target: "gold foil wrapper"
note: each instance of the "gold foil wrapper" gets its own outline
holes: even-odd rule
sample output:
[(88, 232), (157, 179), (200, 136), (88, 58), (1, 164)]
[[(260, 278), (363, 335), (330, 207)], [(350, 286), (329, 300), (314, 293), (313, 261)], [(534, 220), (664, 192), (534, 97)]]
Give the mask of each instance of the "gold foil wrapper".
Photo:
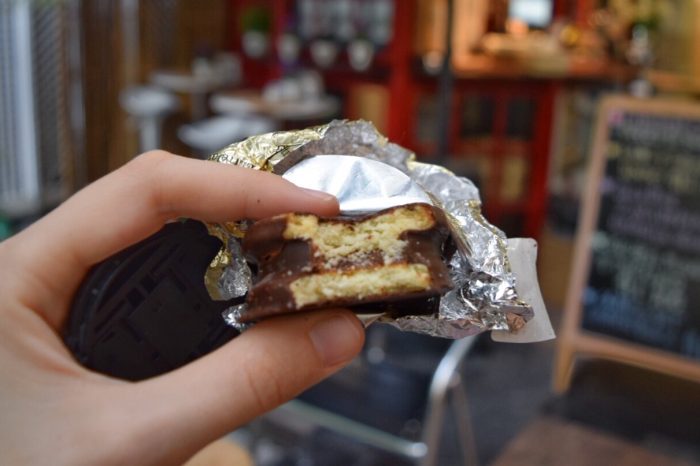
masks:
[(288, 131), (274, 132), (251, 137), (241, 142), (232, 144), (210, 156), (209, 159), (213, 161), (266, 171), (272, 172), (275, 166), (291, 152), (310, 142), (322, 139), (330, 125), (325, 125), (296, 131)]
[[(211, 155), (209, 160), (221, 163), (236, 165), (241, 167), (273, 172), (276, 166), (290, 153), (310, 142), (319, 140), (325, 136), (331, 124), (294, 131), (284, 131), (261, 134), (230, 145)], [(235, 289), (232, 294), (224, 291), (225, 272), (235, 259), (232, 255), (230, 247), (224, 246), (210, 264), (205, 276), (205, 285), (213, 300), (228, 300), (239, 293)], [(221, 240), (224, 245), (229, 245), (232, 239), (242, 238), (245, 230), (245, 222), (228, 222), (219, 224), (211, 223), (206, 225), (210, 234)]]

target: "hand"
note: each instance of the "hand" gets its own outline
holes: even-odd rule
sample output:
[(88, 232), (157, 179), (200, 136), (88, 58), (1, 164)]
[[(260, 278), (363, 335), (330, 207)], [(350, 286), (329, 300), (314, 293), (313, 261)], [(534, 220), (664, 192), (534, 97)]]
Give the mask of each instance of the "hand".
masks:
[(301, 189), (275, 175), (229, 166), (177, 157), (161, 151), (142, 155), (120, 169), (80, 191), (53, 212), (0, 245), (0, 464), (180, 464), (205, 445), (291, 398), (348, 363), (362, 346), (364, 335), (360, 322), (348, 311), (334, 310), (277, 318), (262, 323), (212, 353), (178, 370), (136, 384), (93, 373), (76, 363), (58, 336), (68, 313), (71, 299), (90, 266), (157, 231), (169, 218), (188, 217), (211, 222), (260, 217), (297, 210), (332, 216), (338, 212), (338, 202), (330, 195)]

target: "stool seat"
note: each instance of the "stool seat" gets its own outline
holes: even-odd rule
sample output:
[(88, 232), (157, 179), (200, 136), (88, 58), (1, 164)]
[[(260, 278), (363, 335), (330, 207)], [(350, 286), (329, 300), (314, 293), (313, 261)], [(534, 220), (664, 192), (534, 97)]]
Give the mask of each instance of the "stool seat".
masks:
[(179, 138), (186, 144), (202, 154), (207, 155), (234, 142), (240, 141), (254, 135), (270, 132), (276, 129), (274, 120), (261, 116), (249, 115), (234, 116), (230, 115), (222, 115), (209, 118), (193, 123), (181, 126), (178, 131)]
[(156, 86), (134, 86), (125, 89), (120, 95), (120, 102), (123, 108), (132, 116), (145, 118), (163, 116), (177, 110), (179, 103), (177, 97), (168, 91)]
[(157, 86), (145, 85), (138, 85), (126, 88), (120, 93), (119, 100), (122, 107), (135, 119), (139, 134), (139, 151), (144, 152), (160, 148), (162, 132), (162, 126), (164, 118), (179, 109), (179, 101), (175, 95)]

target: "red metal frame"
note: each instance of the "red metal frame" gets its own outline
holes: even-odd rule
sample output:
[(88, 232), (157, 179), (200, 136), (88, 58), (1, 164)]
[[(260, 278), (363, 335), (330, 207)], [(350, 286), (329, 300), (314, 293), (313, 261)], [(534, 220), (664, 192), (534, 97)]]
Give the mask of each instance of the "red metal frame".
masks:
[(545, 222), (547, 209), (549, 165), (553, 127), (554, 108), (558, 86), (554, 81), (542, 84), (543, 90), (537, 94), (537, 105), (534, 137), (532, 143), (532, 150), (530, 176), (530, 188), (526, 221), (524, 226), (525, 234), (534, 238), (539, 238)]
[[(245, 85), (254, 88), (260, 88), (270, 80), (279, 77), (281, 73), (281, 66), (275, 56), (275, 40), (283, 31), (285, 19), (292, 4), (292, 0), (230, 0), (228, 10), (229, 18), (228, 39), (229, 47), (240, 54)], [(239, 18), (245, 9), (254, 6), (263, 6), (269, 9), (272, 19), (270, 36), (271, 42), (271, 49), (266, 57), (259, 59), (253, 59), (245, 55), (242, 51), (242, 46), (241, 42), (242, 32)]]
[(415, 0), (396, 0), (394, 4), (394, 32), (389, 51), (391, 74), (388, 81), (390, 106), (388, 132), (387, 137), (398, 144), (404, 145), (410, 142), (414, 124), (415, 106), (411, 64), (413, 56), (413, 42), (417, 5)]

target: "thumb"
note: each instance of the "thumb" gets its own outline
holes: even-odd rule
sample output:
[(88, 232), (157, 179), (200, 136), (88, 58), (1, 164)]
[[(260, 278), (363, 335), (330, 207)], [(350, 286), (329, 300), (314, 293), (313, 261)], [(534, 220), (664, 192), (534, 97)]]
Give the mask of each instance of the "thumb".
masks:
[(364, 341), (364, 331), (360, 322), (353, 314), (345, 310), (328, 310), (319, 312), (280, 317), (263, 322), (211, 354), (169, 374), (131, 386), (138, 399), (134, 404), (133, 415), (144, 418), (135, 424), (142, 427), (151, 445), (161, 445), (150, 451), (166, 453), (169, 458), (158, 458), (168, 462), (184, 460), (207, 444), (269, 410), (291, 399), (307, 388), (333, 373), (349, 362), (360, 350)]

